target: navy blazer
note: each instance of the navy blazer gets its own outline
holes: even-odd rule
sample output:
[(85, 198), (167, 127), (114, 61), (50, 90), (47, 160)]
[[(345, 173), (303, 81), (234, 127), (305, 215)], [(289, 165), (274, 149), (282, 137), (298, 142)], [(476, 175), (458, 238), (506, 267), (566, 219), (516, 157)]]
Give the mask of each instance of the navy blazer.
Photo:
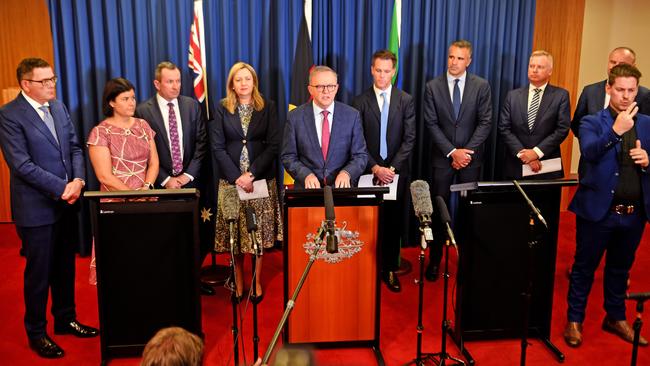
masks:
[[(589, 221), (598, 222), (606, 216), (611, 207), (614, 195), (613, 194), (618, 182), (618, 160), (621, 138), (613, 131), (612, 127), (614, 122), (609, 109), (604, 109), (595, 115), (589, 115), (583, 118), (580, 125), (580, 142), (581, 160), (584, 165), (584, 173), (581, 177), (578, 188), (570, 205), (569, 209), (577, 215)], [(637, 113), (635, 126), (638, 139), (646, 150), (650, 149), (650, 116)], [(647, 171), (641, 171), (641, 181), (646, 219), (650, 214), (650, 178)]]
[(389, 106), (387, 132), (387, 156), (385, 160), (380, 156), (380, 127), (381, 114), (374, 89), (371, 87), (355, 98), (351, 105), (360, 111), (363, 124), (363, 129), (368, 152), (368, 162), (366, 168), (366, 173), (370, 173), (373, 166), (378, 165), (384, 167), (392, 166), (401, 175), (409, 174), (410, 168), (410, 158), (415, 142), (415, 119), (414, 100), (410, 95), (392, 86)]
[[(537, 146), (544, 154), (543, 159), (549, 159), (561, 157), (560, 145), (568, 134), (570, 126), (570, 101), (568, 91), (548, 84), (545, 88), (532, 131), (528, 127), (528, 104), (529, 86), (524, 87), (510, 91), (507, 95), (501, 112), (501, 116), (498, 128), (501, 137), (507, 149), (503, 167), (503, 171), (505, 179), (518, 179), (522, 177), (522, 163), (515, 155), (523, 149), (531, 149)], [(557, 172), (548, 173), (541, 176), (536, 176), (550, 179), (561, 178), (565, 175), (562, 170)]]
[(12, 214), (17, 226), (31, 227), (54, 224), (68, 204), (60, 198), (64, 191), (66, 184), (76, 178), (85, 179), (83, 151), (66, 107), (58, 100), (49, 101), (50, 108), (58, 138), (58, 143), (40, 116), (21, 94), (0, 109), (0, 144), (10, 171), (10, 183)]
[(323, 157), (316, 129), (312, 102), (308, 102), (289, 112), (287, 123), (285, 124), (281, 159), (284, 167), (295, 180), (295, 186), (299, 188), (304, 187), (305, 178), (313, 172), (322, 184), (325, 177), (329, 185), (334, 183), (339, 171), (344, 170), (349, 173), (353, 185), (365, 169), (368, 159), (360, 113), (355, 109), (340, 102), (335, 102), (334, 113), (332, 121), (329, 147), (326, 161)]
[[(183, 187), (188, 188), (197, 187), (197, 182), (200, 178), (201, 167), (207, 148), (207, 140), (203, 115), (201, 108), (197, 101), (185, 96), (178, 96), (178, 104), (183, 132), (183, 172), (193, 176), (194, 180)], [(146, 120), (156, 133), (154, 138), (159, 157), (159, 171), (155, 184), (160, 185), (166, 178), (172, 176), (173, 167), (168, 134), (164, 124), (163, 116), (155, 96), (138, 105), (135, 112), (136, 117)]]
[(427, 83), (425, 88), (424, 107), (424, 122), (432, 137), (434, 149), (432, 158), (433, 166), (437, 168), (451, 168), (451, 161), (446, 155), (455, 148), (466, 148), (474, 151), (471, 162), (468, 167), (481, 167), (484, 153), (484, 143), (490, 134), (492, 127), (492, 107), (490, 86), (486, 80), (475, 75), (467, 73), (465, 85), (458, 119), (456, 120), (447, 81), (447, 72)]
[(216, 109), (214, 121), (210, 122), (208, 127), (213, 159), (218, 164), (219, 178), (224, 179), (232, 184), (242, 175), (239, 164), (242, 149), (245, 144), (248, 150), (250, 164), (249, 171), (254, 175), (255, 179), (272, 179), (276, 177), (276, 163), (280, 141), (280, 137), (275, 104), (270, 100), (265, 100), (265, 107), (260, 111), (253, 111), (250, 123), (246, 134), (244, 134), (237, 109), (235, 109), (235, 113), (230, 113), (220, 102)]
[[(571, 129), (575, 136), (579, 138), (580, 134), (580, 122), (584, 116), (594, 114), (604, 109), (604, 105), (606, 92), (606, 86), (607, 80), (603, 80), (586, 86), (585, 86), (579, 98), (571, 123)], [(635, 100), (639, 103), (647, 96), (650, 97), (650, 92), (646, 87), (640, 86)], [(639, 112), (646, 113), (650, 112), (650, 110), (646, 111), (644, 110)]]

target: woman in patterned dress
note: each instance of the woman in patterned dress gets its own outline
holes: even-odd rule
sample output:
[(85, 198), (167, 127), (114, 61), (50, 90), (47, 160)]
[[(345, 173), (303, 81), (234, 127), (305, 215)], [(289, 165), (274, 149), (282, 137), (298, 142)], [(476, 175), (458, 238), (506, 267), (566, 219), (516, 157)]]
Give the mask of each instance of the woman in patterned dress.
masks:
[[(245, 209), (249, 206), (253, 207), (258, 219), (257, 241), (265, 248), (271, 248), (277, 240), (282, 240), (282, 227), (276, 182), (276, 165), (280, 141), (280, 133), (277, 121), (277, 113), (273, 101), (265, 100), (259, 93), (257, 76), (253, 67), (243, 62), (239, 62), (231, 67), (227, 81), (226, 96), (216, 109), (214, 122), (208, 124), (212, 152), (214, 160), (218, 164), (219, 178), (219, 193), (218, 200), (222, 199), (222, 188), (229, 186), (236, 186), (246, 192), (253, 192), (253, 181), (265, 179), (269, 194), (268, 197), (249, 200), (241, 202), (238, 221), (236, 221), (235, 260), (235, 271), (236, 298), (240, 300), (243, 295), (243, 254), (255, 254), (246, 227)], [(222, 212), (218, 209), (215, 239), (216, 249), (220, 252), (230, 252), (229, 229)], [(260, 301), (263, 295), (263, 288), (261, 278), (262, 260), (260, 256), (256, 261), (256, 283), (253, 301)]]
[[(104, 89), (103, 100), (103, 113), (107, 118), (92, 129), (88, 137), (87, 144), (90, 158), (95, 174), (101, 185), (100, 191), (137, 190), (143, 190), (152, 189), (159, 170), (158, 157), (154, 140), (155, 133), (145, 120), (134, 118), (136, 103), (134, 88), (130, 82), (123, 78), (116, 78), (108, 81)], [(96, 278), (94, 272), (94, 246), (91, 264), (90, 283), (96, 283)]]

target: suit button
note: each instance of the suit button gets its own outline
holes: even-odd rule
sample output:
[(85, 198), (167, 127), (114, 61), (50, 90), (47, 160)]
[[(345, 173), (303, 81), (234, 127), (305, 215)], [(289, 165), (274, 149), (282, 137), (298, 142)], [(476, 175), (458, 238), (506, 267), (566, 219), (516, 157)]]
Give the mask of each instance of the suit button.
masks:
[(616, 192), (613, 190), (611, 190), (611, 193), (614, 194)]
[(247, 140), (244, 139), (243, 141), (242, 139), (242, 143), (245, 144), (247, 143)]
[(615, 176), (619, 176), (619, 173), (617, 172), (616, 171)]

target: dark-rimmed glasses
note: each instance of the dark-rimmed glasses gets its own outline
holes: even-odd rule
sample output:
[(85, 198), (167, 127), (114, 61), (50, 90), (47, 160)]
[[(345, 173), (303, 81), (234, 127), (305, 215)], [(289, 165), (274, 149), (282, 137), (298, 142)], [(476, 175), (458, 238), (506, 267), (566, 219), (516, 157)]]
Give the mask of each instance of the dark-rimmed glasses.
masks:
[(329, 85), (309, 85), (314, 88), (319, 92), (322, 93), (326, 90), (328, 91), (326, 92), (334, 92), (336, 89), (338, 85), (336, 84), (333, 84)]
[(57, 76), (54, 76), (54, 77), (47, 79), (38, 80), (22, 79), (24, 80), (35, 83), (40, 83), (45, 87), (52, 86), (56, 85), (56, 84), (58, 80)]

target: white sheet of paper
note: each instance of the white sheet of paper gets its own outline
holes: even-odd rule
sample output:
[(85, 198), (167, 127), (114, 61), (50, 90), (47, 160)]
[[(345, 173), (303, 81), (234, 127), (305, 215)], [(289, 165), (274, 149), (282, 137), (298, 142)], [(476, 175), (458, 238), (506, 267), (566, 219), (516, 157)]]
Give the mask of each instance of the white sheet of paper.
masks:
[(528, 164), (522, 164), (522, 175), (523, 177), (553, 172), (562, 170), (561, 158), (552, 158), (554, 159), (541, 160), (542, 167), (539, 172), (533, 172)]
[[(388, 185), (383, 187), (389, 187), (389, 193), (383, 195), (384, 200), (396, 200), (397, 188), (399, 178), (399, 174), (396, 174), (392, 182)], [(381, 187), (378, 185), (373, 185), (373, 181), (374, 175), (370, 174), (365, 175), (361, 175), (359, 180), (358, 187)], [(370, 198), (374, 197), (374, 195), (359, 195), (358, 198)]]
[(240, 200), (244, 201), (253, 199), (264, 198), (269, 197), (268, 186), (266, 180), (262, 179), (263, 180), (258, 180), (253, 182), (253, 192), (249, 193), (246, 192), (241, 188), (237, 186), (237, 190)]

